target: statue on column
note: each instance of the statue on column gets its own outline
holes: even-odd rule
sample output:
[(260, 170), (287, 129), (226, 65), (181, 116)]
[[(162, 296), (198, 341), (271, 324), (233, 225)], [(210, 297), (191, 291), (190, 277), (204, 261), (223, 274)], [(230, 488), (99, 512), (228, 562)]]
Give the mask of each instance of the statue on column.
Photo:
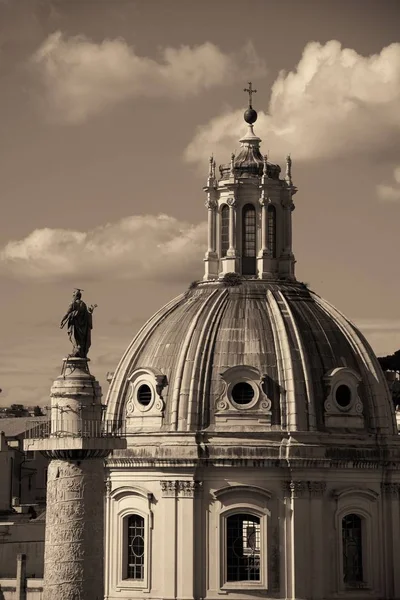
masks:
[(82, 299), (82, 289), (75, 289), (73, 295), (73, 299), (65, 315), (61, 321), (60, 328), (62, 329), (66, 324), (69, 338), (73, 346), (73, 350), (69, 357), (83, 358), (87, 358), (88, 352), (91, 345), (92, 314), (97, 305), (91, 305), (89, 308)]

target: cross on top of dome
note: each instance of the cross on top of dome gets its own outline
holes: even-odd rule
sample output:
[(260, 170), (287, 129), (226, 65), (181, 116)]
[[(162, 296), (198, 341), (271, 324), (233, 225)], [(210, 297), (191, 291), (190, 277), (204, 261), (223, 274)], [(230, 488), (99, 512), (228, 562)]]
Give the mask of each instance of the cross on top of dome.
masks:
[(249, 104), (248, 108), (245, 112), (244, 115), (244, 119), (248, 124), (252, 125), (257, 119), (257, 112), (253, 109), (252, 104), (252, 95), (258, 91), (252, 88), (252, 82), (248, 82), (248, 88), (244, 88), (244, 90), (243, 91), (248, 93), (249, 97)]

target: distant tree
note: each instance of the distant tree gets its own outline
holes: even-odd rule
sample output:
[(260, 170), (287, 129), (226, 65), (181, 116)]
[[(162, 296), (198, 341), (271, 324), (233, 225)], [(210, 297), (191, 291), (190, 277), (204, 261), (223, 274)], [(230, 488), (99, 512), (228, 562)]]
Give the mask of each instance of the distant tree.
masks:
[(34, 407), (33, 412), (33, 413), (35, 417), (44, 416), (44, 414), (39, 406), (38, 405)]
[(28, 416), (28, 411), (24, 405), (22, 404), (11, 404), (10, 410), (10, 414), (14, 415), (14, 417), (21, 417)]
[(383, 371), (395, 371), (400, 372), (400, 350), (396, 350), (392, 355), (388, 355), (384, 357), (377, 357)]

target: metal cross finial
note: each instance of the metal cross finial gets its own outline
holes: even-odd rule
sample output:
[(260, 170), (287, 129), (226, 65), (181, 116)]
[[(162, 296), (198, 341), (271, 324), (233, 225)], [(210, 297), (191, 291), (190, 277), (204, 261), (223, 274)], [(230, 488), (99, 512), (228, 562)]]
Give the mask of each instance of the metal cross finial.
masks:
[(252, 88), (252, 82), (248, 82), (248, 88), (244, 88), (243, 92), (244, 91), (247, 92), (249, 95), (249, 106), (251, 109), (252, 105), (252, 95), (258, 91)]

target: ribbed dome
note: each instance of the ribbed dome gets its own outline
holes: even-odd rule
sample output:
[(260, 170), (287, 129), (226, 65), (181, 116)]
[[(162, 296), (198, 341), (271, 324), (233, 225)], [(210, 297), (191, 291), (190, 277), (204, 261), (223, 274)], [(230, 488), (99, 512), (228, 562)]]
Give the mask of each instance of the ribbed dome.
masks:
[[(120, 418), (130, 414), (132, 431), (141, 430), (194, 432), (203, 430), (214, 431), (257, 430), (312, 431), (329, 432), (333, 429), (373, 433), (396, 434), (396, 426), (393, 407), (386, 381), (372, 349), (357, 328), (338, 311), (302, 284), (251, 280), (245, 280), (236, 287), (227, 287), (221, 282), (204, 282), (167, 304), (147, 322), (128, 348), (115, 373), (109, 391), (107, 405), (107, 419)], [(139, 397), (146, 398), (142, 414), (133, 406)], [(149, 409), (149, 387), (157, 391), (153, 408)]]

